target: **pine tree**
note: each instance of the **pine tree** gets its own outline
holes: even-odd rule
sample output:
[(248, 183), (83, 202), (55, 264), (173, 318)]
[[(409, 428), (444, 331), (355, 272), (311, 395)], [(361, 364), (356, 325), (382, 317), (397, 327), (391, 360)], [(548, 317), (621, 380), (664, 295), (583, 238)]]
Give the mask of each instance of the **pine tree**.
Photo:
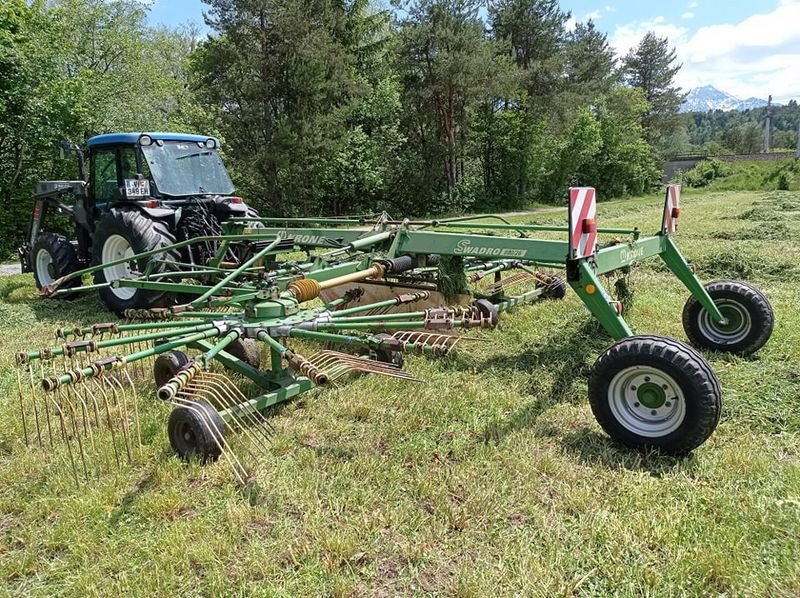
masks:
[(682, 65), (676, 63), (676, 53), (674, 48), (670, 48), (667, 38), (660, 38), (652, 32), (648, 32), (642, 39), (636, 48), (631, 50), (624, 58), (622, 67), (623, 79), (628, 85), (642, 90), (649, 106), (643, 117), (644, 131), (649, 143), (658, 150), (661, 142), (669, 137), (683, 123), (678, 116), (678, 111), (685, 97), (680, 88), (675, 85), (675, 77)]

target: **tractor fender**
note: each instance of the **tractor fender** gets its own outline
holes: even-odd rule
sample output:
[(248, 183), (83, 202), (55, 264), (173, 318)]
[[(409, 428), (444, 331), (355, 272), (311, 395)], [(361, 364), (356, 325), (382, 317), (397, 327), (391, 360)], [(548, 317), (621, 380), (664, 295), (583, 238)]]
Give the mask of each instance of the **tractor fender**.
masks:
[(163, 207), (150, 207), (140, 204), (131, 203), (117, 206), (117, 209), (132, 210), (136, 210), (152, 219), (169, 221), (169, 228), (174, 231), (181, 217), (181, 208)]

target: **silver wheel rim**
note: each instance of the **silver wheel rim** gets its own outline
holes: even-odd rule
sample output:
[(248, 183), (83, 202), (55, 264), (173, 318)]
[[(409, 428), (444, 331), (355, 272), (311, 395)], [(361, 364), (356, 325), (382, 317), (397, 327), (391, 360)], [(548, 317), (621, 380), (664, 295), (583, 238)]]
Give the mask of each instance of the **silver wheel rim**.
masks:
[(730, 299), (717, 299), (714, 304), (730, 319), (732, 315), (736, 320), (736, 325), (726, 329), (722, 328), (712, 320), (707, 310), (702, 309), (698, 317), (698, 326), (701, 333), (716, 344), (726, 345), (735, 344), (747, 338), (752, 329), (752, 323), (750, 315), (746, 308), (740, 303)]
[[(115, 234), (108, 237), (103, 245), (102, 252), (102, 262), (105, 263), (114, 261), (123, 258), (133, 257), (135, 253), (127, 239), (120, 235)], [(110, 282), (124, 278), (128, 279), (134, 278), (134, 274), (129, 262), (125, 262), (104, 268), (103, 273), (106, 281)], [(115, 296), (122, 300), (130, 300), (136, 294), (136, 289), (131, 287), (118, 287), (110, 286), (109, 289)]]
[[(663, 437), (677, 430), (684, 420), (686, 415), (685, 397), (679, 385), (671, 376), (656, 368), (648, 366), (627, 367), (616, 374), (609, 385), (608, 392), (609, 407), (617, 421), (628, 430), (640, 436), (650, 438)], [(656, 405), (651, 401), (643, 402), (642, 389), (653, 389), (660, 388), (665, 399), (661, 405)]]
[(50, 268), (53, 263), (53, 259), (49, 251), (43, 248), (36, 253), (35, 264), (36, 270), (39, 282), (43, 287), (51, 284), (54, 280), (50, 273)]

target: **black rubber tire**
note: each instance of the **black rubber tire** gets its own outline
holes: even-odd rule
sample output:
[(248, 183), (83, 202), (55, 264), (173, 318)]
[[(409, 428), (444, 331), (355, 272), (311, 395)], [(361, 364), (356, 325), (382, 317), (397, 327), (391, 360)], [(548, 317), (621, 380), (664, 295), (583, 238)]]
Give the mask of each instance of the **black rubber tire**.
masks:
[(190, 362), (191, 360), (187, 354), (181, 351), (167, 351), (156, 358), (153, 365), (153, 374), (156, 387), (159, 388), (165, 384)]
[[(644, 450), (654, 449), (664, 454), (675, 455), (685, 455), (705, 442), (716, 428), (721, 414), (722, 400), (720, 385), (709, 364), (695, 349), (679, 341), (667, 337), (641, 335), (627, 338), (614, 344), (598, 357), (591, 371), (589, 382), (589, 400), (594, 416), (602, 428), (615, 440), (629, 447)], [(611, 403), (610, 388), (620, 372), (635, 372), (627, 368), (647, 368), (667, 375), (677, 386), (684, 398), (683, 417), (674, 429), (667, 429), (663, 435), (658, 435), (658, 429), (647, 435), (638, 433), (625, 424), (614, 412)], [(636, 403), (625, 402), (630, 406), (628, 418), (639, 417), (651, 409)], [(669, 397), (665, 390), (666, 401), (662, 406), (675, 409), (670, 403), (675, 401), (675, 397)], [(624, 381), (626, 373), (619, 379)]]
[(232, 342), (225, 348), (225, 352), (230, 354), (251, 366), (257, 369), (261, 369), (261, 344), (257, 341), (253, 339), (243, 339), (239, 338)]
[(552, 274), (550, 283), (542, 285), (543, 289), (541, 296), (543, 299), (560, 300), (566, 296), (567, 283), (559, 276)]
[[(39, 290), (45, 287), (46, 283), (37, 268), (37, 256), (41, 250), (49, 254), (51, 261), (46, 275), (53, 280), (79, 270), (80, 266), (74, 247), (66, 237), (60, 234), (44, 232), (40, 234), (34, 243), (31, 255), (31, 264), (36, 285)], [(83, 283), (77, 278), (63, 283), (59, 288), (66, 289), (79, 287)], [(67, 298), (75, 294), (56, 295), (60, 298)]]
[(774, 326), (774, 310), (765, 295), (754, 286), (736, 280), (718, 280), (706, 284), (705, 289), (724, 313), (728, 309), (730, 314), (741, 318), (743, 328), (729, 332), (720, 329), (711, 321), (706, 311), (694, 297), (689, 298), (684, 307), (682, 321), (685, 332), (690, 342), (697, 347), (743, 355), (752, 354), (762, 347), (771, 336)]
[[(165, 221), (150, 218), (138, 210), (132, 209), (112, 209), (99, 220), (93, 240), (93, 264), (98, 265), (103, 263), (102, 254), (104, 243), (113, 235), (119, 235), (126, 239), (132, 249), (136, 254), (167, 246), (175, 243), (175, 238)], [(129, 298), (121, 298), (108, 287), (100, 289), (100, 296), (109, 309), (120, 315), (127, 309), (144, 309), (167, 305), (174, 301), (168, 293), (139, 289)], [(180, 261), (179, 251), (162, 253), (161, 258), (167, 260)], [(95, 273), (95, 283), (100, 284), (106, 282), (104, 271), (100, 270)], [(137, 265), (139, 272), (144, 271), (148, 260), (142, 258)], [(164, 271), (165, 267), (154, 268), (154, 272)]]
[(225, 424), (216, 409), (206, 402), (195, 402), (190, 406), (178, 406), (171, 412), (168, 422), (167, 428), (170, 444), (178, 456), (185, 460), (197, 458), (202, 462), (214, 461), (220, 456), (225, 430)]
[(481, 316), (490, 320), (491, 326), (493, 328), (497, 326), (499, 319), (499, 311), (496, 305), (487, 299), (479, 299), (474, 301), (472, 305), (476, 308), (478, 312)]

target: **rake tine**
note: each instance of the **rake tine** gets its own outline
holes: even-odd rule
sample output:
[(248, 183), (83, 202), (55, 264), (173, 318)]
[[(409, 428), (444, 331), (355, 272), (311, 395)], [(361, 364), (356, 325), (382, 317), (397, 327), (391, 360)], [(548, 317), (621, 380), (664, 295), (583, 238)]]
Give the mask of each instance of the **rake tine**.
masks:
[[(239, 419), (237, 414), (230, 412), (232, 422), (235, 423), (235, 427), (249, 438), (253, 444), (262, 448), (266, 451), (266, 447), (261, 445), (249, 432), (246, 425)], [(228, 400), (220, 395), (213, 389), (207, 386), (201, 390), (202, 391), (216, 398), (219, 403), (229, 410)], [(256, 455), (247, 447), (245, 449), (252, 458), (256, 460)]]
[(83, 467), (85, 479), (88, 481), (89, 477), (81, 437), (77, 425), (77, 420), (75, 414), (74, 407), (68, 399), (65, 402), (64, 397), (59, 388), (57, 395), (61, 404), (67, 403), (66, 404), (72, 425), (74, 436), (78, 445), (81, 461)]
[[(215, 385), (220, 386), (219, 399), (232, 414), (232, 416), (246, 418), (250, 425), (245, 427), (238, 420), (237, 423), (247, 433), (246, 428), (256, 429), (265, 442), (270, 442), (270, 438), (262, 428), (261, 424), (255, 416), (252, 411), (245, 410), (244, 414), (240, 414), (240, 410), (236, 410), (236, 406), (247, 400), (241, 391), (223, 374), (217, 374), (210, 372), (204, 372), (203, 377), (209, 380), (209, 386)], [(266, 451), (268, 447), (252, 439)], [(227, 397), (223, 396), (227, 393)]]
[[(236, 385), (225, 375), (206, 371), (205, 375), (212, 379), (216, 378), (223, 388), (227, 391), (232, 403), (235, 405), (246, 402), (248, 399)], [(251, 425), (263, 438), (267, 443), (271, 441), (268, 431), (275, 431), (270, 422), (263, 417), (257, 417), (257, 412), (246, 410), (244, 416), (249, 418)]]
[(243, 486), (245, 483), (245, 478), (250, 476), (247, 471), (232, 451), (230, 451), (227, 443), (221, 430), (219, 430), (215, 423), (210, 420), (203, 410), (197, 408), (194, 401), (179, 398), (177, 396), (169, 402), (176, 405), (185, 407), (200, 417), (211, 434), (213, 440), (219, 449), (221, 454), (225, 457), (238, 480)]
[[(63, 439), (67, 447), (67, 451), (73, 474), (75, 479), (76, 487), (80, 484), (78, 476), (78, 473), (71, 445), (64, 420), (64, 414), (58, 402), (53, 397), (49, 397), (53, 404), (58, 415)], [(60, 395), (60, 390), (58, 390), (56, 395)]]
[(25, 411), (24, 400), (22, 390), (21, 373), (19, 368), (17, 368), (17, 382), (19, 405), (25, 445), (30, 447), (27, 428), (27, 424)]
[[(94, 407), (95, 423), (99, 432), (102, 428), (102, 418), (100, 414), (101, 409), (96, 396), (92, 389), (84, 382), (82, 389), (84, 396), (91, 400), (91, 405)], [(112, 439), (112, 444), (116, 454), (115, 437), (112, 426), (108, 428), (111, 433)], [(106, 458), (105, 461), (108, 462), (110, 470), (110, 458)]]
[[(120, 407), (120, 402), (117, 385), (115, 383), (119, 384), (119, 381), (113, 376), (109, 374), (102, 376), (103, 383), (107, 384), (112, 393), (112, 397), (114, 398), (115, 407), (119, 410), (124, 410), (124, 406)], [(129, 463), (133, 461), (131, 446), (131, 441), (129, 433), (126, 413), (125, 412), (121, 418), (121, 423), (127, 456)]]
[(104, 402), (106, 415), (106, 422), (112, 438), (112, 445), (114, 453), (114, 457), (118, 468), (121, 467), (121, 464), (117, 447), (117, 443), (116, 436), (112, 420), (107, 394), (100, 383), (95, 378), (91, 378), (91, 381), (101, 394)]
[[(29, 372), (30, 378), (31, 388), (34, 389), (32, 402), (33, 406), (34, 414), (34, 418), (36, 430), (37, 439), (40, 447), (42, 446), (41, 431), (38, 411), (36, 398), (35, 385), (32, 368), (29, 365)], [(42, 368), (43, 371), (43, 365)], [(52, 443), (52, 437), (51, 440)]]
[(137, 393), (132, 380), (128, 371), (123, 369), (129, 384), (132, 399), (134, 415), (133, 414), (137, 435), (137, 445), (140, 451), (142, 450), (141, 425), (138, 409), (138, 404)]
[[(67, 387), (66, 393), (68, 397), (67, 401), (74, 403), (77, 401), (80, 405), (80, 413), (83, 423), (83, 427), (82, 434), (89, 439), (89, 448), (91, 448), (91, 452), (97, 455), (97, 451), (92, 430), (92, 428), (86, 403), (84, 399), (77, 390), (73, 384)], [(80, 429), (79, 425), (77, 428)]]

